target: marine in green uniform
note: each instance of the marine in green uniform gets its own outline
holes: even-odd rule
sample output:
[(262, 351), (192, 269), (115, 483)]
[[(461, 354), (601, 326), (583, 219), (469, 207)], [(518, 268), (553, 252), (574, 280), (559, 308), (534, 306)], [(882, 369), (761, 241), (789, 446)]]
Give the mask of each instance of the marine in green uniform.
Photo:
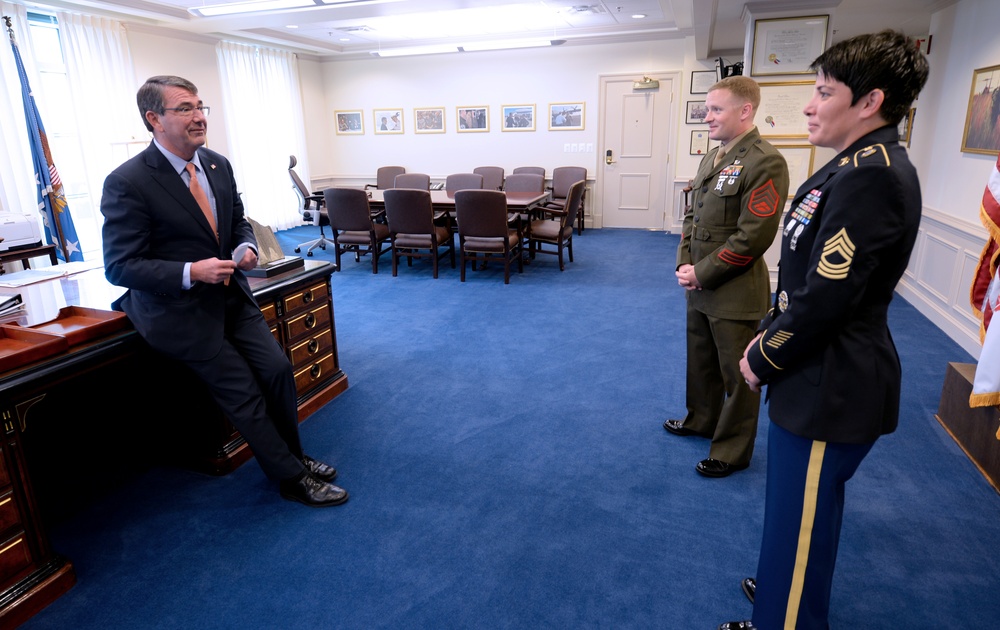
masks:
[(687, 416), (682, 420), (667, 420), (663, 427), (673, 434), (708, 436), (712, 441), (708, 458), (696, 464), (697, 473), (711, 477), (723, 477), (748, 467), (753, 453), (760, 401), (759, 393), (750, 390), (739, 371), (739, 361), (747, 344), (751, 341), (770, 301), (770, 280), (763, 256), (774, 240), (788, 191), (789, 177), (785, 158), (762, 137), (752, 121), (760, 102), (760, 87), (750, 77), (737, 76), (723, 79), (710, 88), (706, 102), (710, 138), (721, 142), (721, 146), (707, 152), (692, 183), (693, 200), (686, 212), (676, 264), (677, 283), (687, 291)]

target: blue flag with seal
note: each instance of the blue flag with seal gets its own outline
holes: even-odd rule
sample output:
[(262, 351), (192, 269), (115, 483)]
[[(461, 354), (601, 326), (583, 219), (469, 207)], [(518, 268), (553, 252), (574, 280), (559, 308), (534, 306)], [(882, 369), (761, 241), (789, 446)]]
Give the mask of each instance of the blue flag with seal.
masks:
[(84, 261), (75, 227), (66, 200), (62, 184), (52, 158), (44, 128), (31, 91), (18, 46), (11, 31), (10, 39), (21, 84), (23, 103), (36, 180), (38, 196), (38, 208), (42, 216), (44, 230), (47, 243), (56, 245), (56, 253), (58, 258), (65, 262)]

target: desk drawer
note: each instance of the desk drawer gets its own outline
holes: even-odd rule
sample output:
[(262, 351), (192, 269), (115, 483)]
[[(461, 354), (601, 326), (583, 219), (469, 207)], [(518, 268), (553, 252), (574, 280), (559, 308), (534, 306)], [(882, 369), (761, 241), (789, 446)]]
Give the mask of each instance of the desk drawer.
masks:
[(326, 302), (328, 298), (328, 289), (325, 281), (314, 285), (304, 290), (296, 292), (282, 298), (283, 311), (286, 315), (293, 314), (303, 309), (321, 302)]
[(301, 315), (290, 319), (285, 322), (286, 342), (292, 342), (307, 334), (316, 334), (325, 328), (329, 328), (330, 322), (330, 313), (329, 304), (325, 303)]
[(31, 563), (30, 551), (23, 535), (19, 535), (14, 538), (9, 540), (0, 546), (0, 578), (7, 578), (15, 575)]
[(293, 367), (297, 368), (330, 352), (333, 345), (333, 339), (331, 330), (327, 328), (317, 334), (313, 335), (307, 339), (289, 348), (288, 353)]
[(8, 492), (0, 497), (0, 533), (5, 532), (16, 525), (20, 525), (22, 519), (12, 492)]
[(299, 371), (295, 373), (296, 390), (301, 393), (310, 390), (315, 385), (332, 376), (336, 368), (334, 359), (332, 353), (322, 358)]
[(269, 326), (273, 326), (277, 321), (277, 311), (275, 303), (271, 302), (260, 306), (260, 309), (265, 319)]

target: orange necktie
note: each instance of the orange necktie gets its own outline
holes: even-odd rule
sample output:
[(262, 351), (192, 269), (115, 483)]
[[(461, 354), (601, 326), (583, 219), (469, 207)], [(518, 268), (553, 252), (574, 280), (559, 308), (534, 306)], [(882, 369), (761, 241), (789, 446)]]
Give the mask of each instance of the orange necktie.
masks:
[(190, 180), (189, 189), (203, 212), (211, 227), (218, 241), (218, 230), (215, 218), (212, 212), (209, 200), (198, 180), (195, 167), (192, 163), (187, 163), (186, 169), (190, 176)]

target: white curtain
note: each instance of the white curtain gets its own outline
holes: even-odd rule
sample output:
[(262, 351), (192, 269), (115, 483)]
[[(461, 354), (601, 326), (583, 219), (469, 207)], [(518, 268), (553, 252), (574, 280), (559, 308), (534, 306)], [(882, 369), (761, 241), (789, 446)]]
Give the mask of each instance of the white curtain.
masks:
[(59, 12), (57, 16), (70, 90), (73, 100), (72, 108), (84, 157), (85, 177), (94, 209), (99, 207), (105, 176), (126, 159), (125, 143), (136, 140), (149, 140), (149, 135), (142, 124), (135, 101), (137, 85), (124, 26), (118, 21), (104, 18)]
[[(9, 38), (4, 27), (0, 52), (0, 78), (3, 88), (0, 98), (0, 139), (6, 159), (0, 160), (0, 211), (37, 214), (38, 200), (26, 123), (24, 115), (21, 86)], [(0, 2), (1, 15), (12, 17), (12, 27), (31, 86), (38, 85), (38, 78), (31, 61), (26, 11), (24, 6)]]
[(293, 53), (229, 42), (222, 42), (216, 46), (230, 148), (228, 156), (233, 165), (247, 215), (276, 231), (302, 224), (301, 203), (294, 191), (287, 171), (290, 155), (295, 155), (298, 162), (296, 172), (308, 185), (309, 175), (297, 61)]

